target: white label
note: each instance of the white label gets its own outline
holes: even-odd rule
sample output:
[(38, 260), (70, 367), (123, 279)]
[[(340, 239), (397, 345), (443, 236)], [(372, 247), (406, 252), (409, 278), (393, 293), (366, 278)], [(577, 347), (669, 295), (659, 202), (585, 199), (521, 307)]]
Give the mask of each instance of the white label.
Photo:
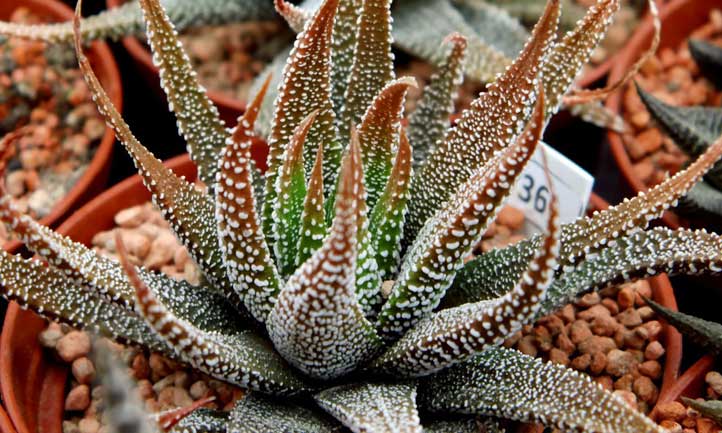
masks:
[(546, 228), (549, 211), (550, 190), (544, 171), (543, 165), (542, 152), (546, 152), (547, 161), (555, 192), (558, 198), (561, 224), (571, 222), (585, 214), (587, 205), (591, 194), (594, 178), (579, 166), (548, 145), (541, 143), (527, 165), (509, 199), (508, 203), (524, 212), (526, 218), (524, 230), (527, 235), (544, 232)]

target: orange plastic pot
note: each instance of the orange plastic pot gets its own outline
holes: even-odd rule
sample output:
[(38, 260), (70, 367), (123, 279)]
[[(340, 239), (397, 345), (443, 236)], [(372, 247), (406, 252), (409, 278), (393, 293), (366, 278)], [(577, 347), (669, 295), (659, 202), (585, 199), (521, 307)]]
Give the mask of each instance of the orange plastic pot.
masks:
[(0, 433), (16, 433), (13, 425), (3, 407), (0, 404)]
[[(686, 40), (693, 31), (707, 22), (710, 10), (722, 8), (722, 0), (674, 0), (661, 8), (660, 15), (662, 22), (662, 31), (660, 48), (672, 48), (677, 47)], [(619, 56), (616, 63), (610, 72), (609, 81), (614, 82), (620, 79), (649, 45), (653, 35), (653, 27), (651, 22), (648, 18), (638, 28), (633, 35), (628, 44)], [(620, 134), (610, 131), (608, 137), (613, 155), (623, 176), (635, 192), (644, 191), (648, 188), (637, 175), (633, 172), (631, 160), (627, 152)], [(618, 114), (622, 114), (622, 104), (623, 92), (617, 92), (607, 100), (607, 107)], [(672, 212), (666, 212), (663, 217), (663, 221), (671, 227), (676, 228), (680, 226), (680, 218)]]
[[(54, 205), (50, 213), (39, 221), (45, 225), (54, 227), (73, 211), (99, 193), (104, 187), (107, 181), (115, 138), (113, 131), (106, 127), (105, 132), (87, 169), (63, 198)], [(87, 51), (87, 55), (96, 73), (114, 104), (121, 110), (122, 106), (122, 89), (120, 75), (115, 61), (108, 46), (104, 43), (96, 42)], [(9, 19), (13, 11), (19, 7), (25, 7), (50, 21), (64, 21), (71, 20), (74, 12), (66, 5), (56, 0), (1, 0), (0, 5), (0, 19), (5, 20)], [(12, 241), (3, 246), (7, 250), (15, 250), (19, 245), (17, 241)]]
[(693, 398), (697, 398), (703, 394), (705, 383), (705, 375), (712, 369), (715, 364), (715, 358), (711, 355), (706, 355), (700, 359), (694, 364), (666, 389), (662, 391), (658, 400), (657, 405), (650, 416), (656, 416), (657, 408), (660, 404), (667, 403), (678, 400), (682, 396)]
[[(151, 53), (145, 45), (140, 42), (136, 37), (129, 36), (122, 38), (121, 43), (135, 62), (141, 74), (147, 82), (152, 86), (160, 89), (159, 69), (153, 64)], [(230, 126), (235, 126), (238, 118), (245, 110), (245, 101), (240, 101), (222, 93), (208, 89), (207, 93), (209, 97), (219, 110), (221, 118)], [(126, 2), (126, 0), (106, 0), (107, 7), (110, 8), (118, 7)]]

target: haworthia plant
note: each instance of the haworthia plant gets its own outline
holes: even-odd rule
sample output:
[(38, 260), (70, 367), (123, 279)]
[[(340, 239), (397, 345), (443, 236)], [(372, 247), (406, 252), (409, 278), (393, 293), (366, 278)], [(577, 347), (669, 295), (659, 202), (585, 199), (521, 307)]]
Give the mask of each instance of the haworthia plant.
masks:
[[(251, 162), (251, 142), (258, 139), (256, 126), (264, 93), (274, 85), (267, 79), (234, 130), (224, 130), (193, 74), (166, 9), (156, 0), (139, 2), (165, 87), (209, 189), (201, 190), (170, 172), (137, 140), (100, 85), (83, 53), (79, 12), (74, 25), (75, 47), (81, 68), (100, 111), (133, 158), (154, 200), (202, 270), (204, 284), (194, 287), (131, 265), (118, 238), (119, 262), (104, 257), (24, 216), (1, 189), (0, 218), (39, 258), (35, 260), (0, 252), (0, 294), (42, 315), (165, 355), (211, 377), (251, 390), (229, 414), (201, 409), (176, 424), (174, 432), (265, 432), (280, 428), (289, 432), (470, 432), (479, 423), (504, 432), (497, 418), (541, 422), (572, 431), (631, 433), (664, 430), (582, 375), (499, 346), (516, 329), (557, 308), (581, 292), (659, 272), (718, 273), (722, 266), (720, 235), (686, 230), (647, 229), (648, 223), (690, 190), (722, 155), (722, 139), (716, 138), (689, 167), (648, 192), (609, 209), (560, 227), (552, 210), (547, 234), (468, 260), (537, 146), (545, 126), (618, 5), (614, 0), (601, 0), (562, 40), (557, 40), (560, 0), (550, 0), (525, 46), (453, 127), (444, 123), (459, 80), (461, 62), (474, 45), (471, 36), (453, 33), (441, 47), (440, 66), (406, 133), (402, 100), (413, 79), (393, 77), (389, 42), (393, 39), (388, 0), (323, 0), (312, 15), (281, 0), (275, 2), (279, 11), (303, 27), (283, 69), (269, 136), (269, 171), (260, 176)], [(109, 369), (101, 369), (113, 388), (126, 395)], [(14, 140), (12, 134), (1, 141), (0, 150)], [(136, 431), (155, 429), (138, 423)]]

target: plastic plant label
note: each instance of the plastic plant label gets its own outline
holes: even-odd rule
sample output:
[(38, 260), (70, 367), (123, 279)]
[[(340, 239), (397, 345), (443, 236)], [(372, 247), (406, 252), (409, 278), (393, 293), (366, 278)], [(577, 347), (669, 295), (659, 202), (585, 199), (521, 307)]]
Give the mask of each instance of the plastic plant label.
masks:
[(542, 142), (532, 157), (518, 181), (515, 189), (512, 193), (508, 203), (524, 212), (526, 218), (524, 232), (528, 235), (545, 231), (546, 223), (549, 211), (550, 191), (543, 166), (542, 151), (546, 152), (547, 161), (554, 188), (559, 201), (560, 219), (561, 224), (571, 222), (585, 214), (595, 179), (587, 172), (557, 151)]

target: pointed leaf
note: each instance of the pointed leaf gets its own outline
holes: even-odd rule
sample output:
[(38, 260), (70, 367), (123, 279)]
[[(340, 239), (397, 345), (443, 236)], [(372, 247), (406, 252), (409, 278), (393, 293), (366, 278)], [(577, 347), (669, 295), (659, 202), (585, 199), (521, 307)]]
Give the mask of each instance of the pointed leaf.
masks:
[(722, 355), (722, 324), (705, 320), (694, 316), (671, 310), (649, 299), (644, 299), (649, 306), (668, 323), (688, 337), (696, 344), (718, 356)]
[(349, 428), (355, 433), (421, 433), (422, 429), (416, 406), (416, 384), (398, 383), (391, 384), (381, 383), (361, 383), (352, 385), (344, 385), (322, 391), (315, 398), (319, 405)]
[(171, 110), (175, 113), (179, 130), (186, 140), (191, 157), (198, 166), (199, 177), (211, 190), (215, 182), (215, 174), (218, 168), (217, 163), (218, 154), (224, 146), (229, 135), (220, 117), (217, 109), (209, 99), (204, 88), (200, 84), (190, 60), (178, 38), (176, 31), (159, 0), (140, 0), (147, 28), (148, 40), (152, 49), (154, 65), (159, 69), (162, 86), (167, 96)]
[(118, 251), (124, 271), (136, 292), (136, 311), (181, 359), (200, 371), (218, 379), (244, 387), (271, 393), (285, 395), (307, 390), (308, 386), (302, 378), (294, 372), (262, 338), (249, 331), (233, 332), (233, 330), (212, 332), (208, 332), (198, 328), (192, 323), (176, 316), (166, 308), (140, 277), (133, 266), (129, 263), (123, 244), (117, 240)]
[(244, 115), (225, 149), (221, 151), (216, 189), (215, 220), (219, 244), (227, 277), (232, 283), (234, 296), (238, 296), (256, 320), (263, 323), (274, 303), (281, 284), (277, 270), (270, 253), (262, 228), (253, 185), (254, 181), (252, 161), (250, 151), (253, 134), (253, 127), (264, 95), (270, 83), (268, 79)]
[(423, 95), (416, 108), (409, 118), (408, 135), (414, 151), (413, 158), (415, 168), (421, 166), (429, 154), (435, 149), (437, 142), (445, 138), (450, 125), (449, 117), (453, 111), (457, 90), (463, 80), (463, 64), (465, 57), (467, 44), (466, 39), (462, 35), (455, 33), (445, 40), (450, 47), (442, 65), (432, 76), (429, 83), (424, 89)]
[(684, 397), (680, 399), (688, 406), (694, 409), (704, 416), (713, 420), (718, 424), (722, 424), (722, 401), (716, 400), (701, 401)]
[[(130, 154), (145, 185), (151, 193), (154, 204), (159, 208), (176, 236), (187, 249), (193, 259), (213, 285), (227, 294), (231, 293), (230, 285), (223, 271), (222, 257), (217, 247), (218, 241), (213, 218), (213, 204), (210, 197), (195, 188), (192, 184), (178, 177), (139, 142), (134, 136), (120, 114), (111, 102), (93, 71), (89, 62), (83, 53), (79, 34), (76, 30), (75, 47), (80, 67), (98, 110), (115, 132), (119, 140)], [(76, 29), (78, 24), (80, 9), (76, 7)]]
[[(645, 91), (637, 85), (637, 90), (642, 101), (656, 122), (686, 154), (694, 158), (704, 153), (717, 139), (722, 133), (722, 109), (709, 107), (676, 107), (666, 104)], [(722, 188), (722, 164), (716, 164), (704, 177), (718, 189)]]
[(615, 13), (620, 9), (620, 0), (599, 0), (594, 6), (589, 8), (586, 14), (573, 30), (569, 31), (561, 40), (553, 45), (544, 63), (543, 70), (544, 91), (548, 100), (545, 117), (547, 121), (559, 109), (563, 97), (569, 90), (582, 68), (588, 61), (591, 54), (604, 37)]
[(439, 144), (429, 156), (427, 163), (415, 174), (412, 184), (412, 197), (407, 225), (409, 239), (413, 239), (429, 217), (435, 213), (471, 175), (490, 160), (495, 153), (512, 143), (514, 138), (522, 131), (536, 99), (538, 77), (544, 58), (555, 35), (559, 14), (559, 0), (552, 0), (534, 30), (533, 35), (516, 61), (480, 97), (473, 102), (470, 109), (464, 111), (461, 118), (448, 134), (445, 141)]
[(562, 256), (564, 264), (573, 263), (579, 258), (595, 251), (619, 237), (647, 226), (650, 221), (660, 216), (666, 209), (676, 204), (677, 199), (695, 185), (722, 155), (722, 137), (720, 137), (699, 157), (685, 169), (646, 192), (641, 192), (634, 199), (625, 199), (622, 203), (601, 212), (597, 212), (591, 217), (586, 217), (565, 228), (562, 239)]
[(718, 235), (701, 231), (679, 230), (674, 231), (664, 228), (656, 228), (648, 231), (638, 231), (627, 237), (621, 237), (595, 254), (587, 257), (572, 270), (564, 271), (549, 290), (539, 316), (551, 313), (571, 301), (585, 291), (597, 289), (663, 273), (692, 275), (701, 274), (719, 274), (722, 270), (722, 255), (720, 251), (722, 240)]
[(400, 261), (401, 240), (403, 236), (403, 229), (407, 210), (410, 182), (412, 173), (411, 162), (412, 150), (403, 128), (392, 171), (386, 183), (384, 190), (375, 206), (369, 219), (370, 234), (372, 234), (379, 276), (382, 280), (391, 278), (395, 274)]
[(511, 349), (492, 348), (473, 359), (423, 380), (419, 390), (419, 401), (421, 406), (435, 412), (449, 412), (491, 415), (521, 421), (539, 421), (548, 426), (554, 426), (566, 431), (591, 431), (601, 433), (635, 433), (648, 432), (661, 433), (665, 431), (645, 416), (631, 408), (620, 398), (605, 390), (585, 374), (554, 363), (547, 363)]
[(291, 276), (271, 312), (268, 321), (269, 334), (277, 350), (298, 369), (313, 377), (328, 379), (343, 375), (369, 359), (377, 351), (380, 341), (372, 326), (364, 317), (355, 291), (358, 244), (358, 227), (362, 204), (364, 199), (363, 180), (358, 139), (353, 135), (351, 145), (343, 163), (336, 202), (336, 212), (330, 233), (320, 248)]
[[(270, 20), (274, 18), (274, 11), (271, 2), (252, 0), (203, 0), (203, 13), (198, 13), (197, 3), (184, 0), (164, 0), (163, 4), (167, 9), (170, 20), (179, 32), (197, 26), (212, 24), (217, 25), (249, 21)], [(126, 36), (143, 36), (145, 29), (141, 9), (138, 1), (130, 1), (117, 7), (83, 19), (81, 24), (82, 40), (89, 42), (102, 39), (118, 40)], [(0, 22), (0, 34), (55, 43), (61, 42), (72, 43), (73, 37), (73, 27), (72, 22), (33, 25)]]
[(722, 191), (712, 186), (705, 180), (698, 183), (693, 187), (689, 191), (680, 201), (674, 212), (684, 215), (690, 215), (696, 218), (702, 217), (703, 219), (710, 218), (714, 221), (718, 217), (722, 216)]
[(371, 104), (361, 120), (361, 124), (358, 131), (364, 171), (364, 180), (368, 196), (366, 201), (369, 208), (373, 208), (384, 188), (391, 172), (394, 153), (398, 144), (398, 138), (404, 105), (405, 96), (409, 87), (416, 87), (416, 81), (411, 77), (404, 77), (389, 83), (380, 91)]
[[(53, 231), (38, 223), (28, 216), (20, 213), (7, 195), (3, 195), (0, 199), (0, 219), (8, 225), (30, 251), (35, 252), (59, 271), (71, 282), (118, 306), (123, 309), (132, 311), (134, 300), (134, 291), (125, 278), (124, 273), (118, 263), (106, 257), (101, 256), (93, 250)], [(222, 329), (239, 329), (243, 327), (237, 310), (232, 307), (224, 297), (202, 287), (195, 287), (183, 281), (177, 281), (160, 274), (156, 274), (143, 270), (139, 270), (147, 281), (176, 314), (194, 322), (198, 326), (207, 330)]]
[(171, 354), (164, 342), (156, 336), (143, 320), (119, 306), (106, 302), (97, 295), (73, 286), (60, 272), (33, 260), (28, 260), (0, 251), (0, 293), (3, 297), (35, 312), (51, 320), (57, 320), (77, 328), (97, 332), (107, 337), (131, 344), (149, 348), (151, 350)]
[(277, 199), (276, 178), (283, 163), (282, 156), (288, 146), (296, 127), (312, 112), (318, 111), (317, 117), (306, 138), (303, 155), (307, 174), (311, 172), (314, 158), (319, 145), (324, 144), (324, 185), (328, 194), (334, 186), (342, 149), (335, 139), (336, 134), (334, 126), (335, 118), (331, 100), (329, 75), (330, 71), (330, 56), (331, 36), (338, 0), (326, 0), (306, 27), (305, 31), (299, 35), (284, 68), (280, 90), (274, 105), (275, 109), (269, 142), (268, 168), (266, 186), (266, 199), (264, 205), (264, 233), (273, 241), (271, 228), (272, 210)]
[(341, 432), (341, 426), (323, 416), (309, 409), (292, 404), (287, 401), (277, 401), (256, 393), (253, 393), (238, 401), (231, 412), (228, 433), (265, 433), (279, 431), (286, 433), (337, 433)]
[(140, 399), (137, 390), (130, 385), (134, 383), (127, 372), (127, 368), (121, 365), (119, 361), (113, 358), (110, 348), (97, 341), (93, 345), (92, 358), (94, 366), (97, 370), (96, 381), (101, 392), (103, 404), (103, 413), (110, 427), (128, 433), (158, 433), (159, 429), (150, 419), (145, 410), (144, 402)]
[(317, 115), (316, 111), (305, 118), (296, 129), (283, 158), (284, 162), (280, 169), (280, 173), (277, 178), (276, 190), (278, 195), (273, 214), (273, 225), (275, 242), (274, 249), (280, 273), (285, 276), (290, 275), (296, 268), (297, 247), (298, 247), (304, 199), (306, 195), (306, 178), (304, 166), (303, 149), (307, 135)]
[(331, 55), (331, 92), (333, 104), (337, 119), (337, 129), (341, 131), (348, 127), (342, 114), (346, 103), (345, 97), (354, 63), (359, 27), (359, 18), (363, 10), (364, 0), (340, 0), (334, 25)]
[(528, 324), (534, 319), (541, 306), (540, 301), (545, 298), (546, 291), (552, 282), (559, 253), (559, 227), (557, 198), (552, 190), (547, 230), (548, 234), (523, 275), (513, 288), (503, 296), (494, 300), (478, 302), (440, 311), (423, 320), (404, 334), (404, 336), (374, 362), (373, 366), (390, 373), (405, 376), (417, 376), (426, 375), (463, 361), (493, 345), (500, 345), (509, 336), (520, 330), (523, 325)]
[(469, 45), (468, 56), (465, 63), (464, 69), (466, 76), (484, 82), (491, 82), (511, 63), (511, 59), (502, 52), (503, 48), (495, 46), (493, 42), (494, 38), (485, 39), (477, 33), (476, 28), (468, 24), (462, 14), (450, 4), (449, 0), (406, 0), (395, 5), (393, 35), (396, 46), (413, 55), (424, 59), (433, 64), (441, 64), (444, 60), (447, 51), (443, 49), (442, 43), (447, 36), (455, 32), (463, 34), (467, 39)]
[(688, 42), (689, 51), (703, 76), (713, 82), (717, 88), (722, 87), (722, 48), (703, 40), (689, 39)]
[(309, 179), (303, 210), (297, 250), (296, 267), (302, 265), (316, 250), (320, 248), (327, 233), (325, 221), (326, 219), (324, 207), (323, 182), (322, 162), (323, 160), (323, 147), (321, 144), (318, 149), (314, 166)]
[(536, 148), (541, 136), (544, 103), (541, 94), (527, 127), (514, 144), (499, 152), (485, 165), (475, 171), (443, 208), (436, 215), (428, 220), (405, 256), (402, 266), (389, 298), (381, 311), (377, 325), (385, 339), (396, 339), (436, 308), (453, 280), (457, 271), (463, 266), (463, 258), (471, 252), (490, 223)]
[(229, 425), (229, 417), (227, 412), (225, 412), (201, 408), (184, 418), (168, 432), (171, 433), (227, 433)]
[[(342, 140), (348, 137), (350, 126), (359, 124), (368, 107), (384, 87), (388, 83), (394, 79), (395, 75), (393, 65), (394, 56), (391, 50), (392, 41), (391, 32), (391, 15), (390, 10), (391, 0), (364, 0), (362, 9), (359, 13), (359, 19), (352, 64), (350, 72), (345, 81), (346, 89), (341, 120), (339, 124), (339, 136)], [(393, 116), (394, 112), (389, 115)]]
[[(516, 57), (523, 48), (529, 37), (529, 30), (517, 18), (513, 17), (503, 8), (484, 0), (451, 0), (452, 4), (464, 18), (468, 25), (477, 32), (482, 40), (510, 58)], [(542, 13), (545, 2), (539, 2), (540, 7), (530, 24), (532, 26)], [(562, 22), (569, 13), (567, 3), (562, 0), (562, 8), (564, 12), (561, 18)]]
[(293, 31), (300, 34), (304, 29), (306, 23), (310, 21), (312, 17), (312, 12), (297, 6), (284, 0), (274, 0), (274, 5), (277, 12), (282, 16)]

